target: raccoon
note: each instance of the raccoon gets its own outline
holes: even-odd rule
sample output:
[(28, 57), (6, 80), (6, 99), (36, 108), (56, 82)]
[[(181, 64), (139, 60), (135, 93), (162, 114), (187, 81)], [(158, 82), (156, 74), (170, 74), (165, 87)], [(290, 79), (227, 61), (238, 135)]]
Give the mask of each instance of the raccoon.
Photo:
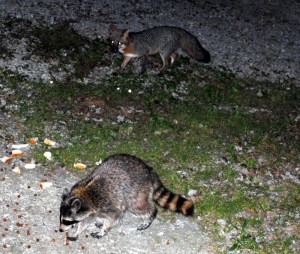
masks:
[(73, 227), (77, 227), (76, 231), (73, 235), (69, 235), (67, 239), (74, 241), (78, 239), (79, 235), (89, 226), (93, 224), (101, 229), (99, 232), (92, 233), (91, 236), (95, 238), (101, 238), (113, 227), (118, 223), (126, 211), (144, 219), (143, 223), (136, 230), (143, 230), (149, 227), (156, 216), (157, 212), (155, 203), (164, 208), (181, 213), (186, 216), (192, 216), (194, 212), (194, 205), (192, 201), (185, 198), (166, 189), (161, 182), (156, 172), (149, 166), (140, 159), (134, 156), (125, 154), (118, 154), (107, 158), (88, 176), (74, 185), (70, 191), (65, 188), (62, 194), (62, 199), (60, 209), (60, 232), (66, 231)]

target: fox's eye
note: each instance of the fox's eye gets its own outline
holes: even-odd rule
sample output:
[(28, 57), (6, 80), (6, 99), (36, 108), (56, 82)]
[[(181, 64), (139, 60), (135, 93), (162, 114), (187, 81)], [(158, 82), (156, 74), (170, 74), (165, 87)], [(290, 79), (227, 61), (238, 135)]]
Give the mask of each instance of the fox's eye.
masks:
[(121, 46), (125, 45), (125, 43), (123, 42), (119, 42), (118, 45)]

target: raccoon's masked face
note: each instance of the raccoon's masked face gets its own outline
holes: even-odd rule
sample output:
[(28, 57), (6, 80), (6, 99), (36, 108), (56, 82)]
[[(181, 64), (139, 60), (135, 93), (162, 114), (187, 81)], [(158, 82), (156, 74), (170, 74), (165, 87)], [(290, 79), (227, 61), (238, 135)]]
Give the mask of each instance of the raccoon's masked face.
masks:
[(81, 207), (81, 203), (80, 199), (73, 197), (68, 198), (70, 192), (66, 189), (64, 189), (62, 197), (62, 200), (60, 208), (60, 229), (59, 227), (60, 232), (66, 231), (73, 227), (73, 226), (79, 222), (76, 218), (76, 216)]

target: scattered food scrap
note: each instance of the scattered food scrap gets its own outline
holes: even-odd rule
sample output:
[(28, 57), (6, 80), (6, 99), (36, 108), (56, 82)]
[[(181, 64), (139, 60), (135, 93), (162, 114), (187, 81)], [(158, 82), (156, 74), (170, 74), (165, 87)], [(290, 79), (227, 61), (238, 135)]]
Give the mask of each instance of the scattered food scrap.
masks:
[(20, 150), (12, 150), (12, 157), (17, 157), (22, 156), (25, 154)]
[(102, 162), (102, 159), (99, 160), (99, 161), (95, 163), (98, 167)]
[(87, 166), (85, 164), (81, 163), (75, 163), (74, 166), (74, 168), (82, 170), (86, 168)]
[(52, 182), (48, 182), (45, 180), (41, 180), (40, 184), (40, 188), (44, 190), (44, 189), (52, 186)]
[(44, 144), (51, 146), (55, 146), (56, 142), (55, 142), (51, 140), (46, 138), (44, 141)]
[(23, 166), (27, 169), (33, 169), (37, 166), (36, 165), (35, 163), (28, 163)]
[(12, 147), (12, 149), (21, 149), (29, 147), (29, 144), (13, 144)]
[(21, 173), (21, 171), (19, 167), (15, 167), (15, 169), (14, 167), (12, 171), (18, 174), (19, 176)]
[(30, 138), (28, 142), (30, 143), (28, 144), (35, 145), (36, 145), (38, 141), (38, 138)]
[(11, 157), (5, 156), (0, 159), (3, 163), (10, 163), (8, 162), (12, 161), (13, 157)]
[(52, 153), (48, 151), (45, 151), (47, 152), (43, 152), (45, 153), (43, 154), (46, 159), (48, 160), (52, 160)]

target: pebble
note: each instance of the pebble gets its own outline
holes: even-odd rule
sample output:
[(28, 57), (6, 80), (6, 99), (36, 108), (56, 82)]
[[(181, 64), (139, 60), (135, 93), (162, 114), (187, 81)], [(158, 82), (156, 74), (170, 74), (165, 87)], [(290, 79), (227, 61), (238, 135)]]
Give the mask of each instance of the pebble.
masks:
[(198, 191), (193, 189), (190, 189), (188, 192), (188, 194), (190, 197), (195, 196), (196, 196), (196, 195)]

